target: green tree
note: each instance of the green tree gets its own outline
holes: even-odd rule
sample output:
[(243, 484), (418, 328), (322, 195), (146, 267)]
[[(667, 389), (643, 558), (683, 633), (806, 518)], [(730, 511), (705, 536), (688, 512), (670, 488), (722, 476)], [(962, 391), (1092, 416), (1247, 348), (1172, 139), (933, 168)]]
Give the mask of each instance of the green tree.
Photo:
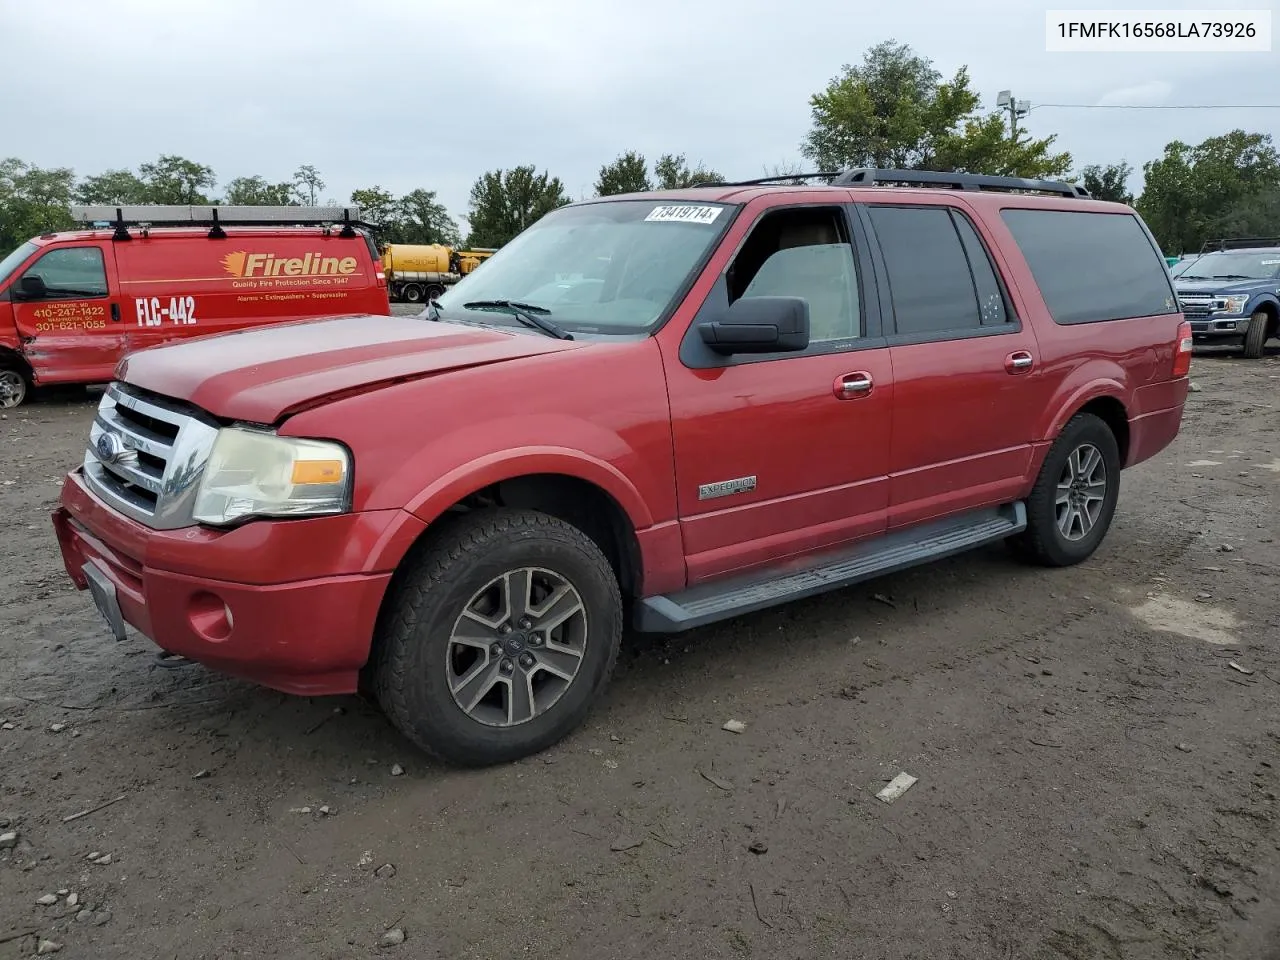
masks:
[(270, 183), (260, 176), (255, 176), (235, 178), (227, 184), (223, 201), (227, 205), (264, 205), (268, 206), (287, 205), (299, 205), (299, 196), (294, 183)]
[(1123, 161), (1117, 164), (1099, 165), (1088, 165), (1081, 170), (1082, 184), (1095, 199), (1117, 202), (1131, 205), (1134, 200), (1127, 187), (1127, 182), (1134, 171), (1131, 165)]
[(469, 246), (500, 247), (547, 213), (570, 202), (561, 180), (544, 172), (539, 174), (533, 165), (516, 167), (505, 171), (500, 169), (486, 172), (473, 185), (470, 197), (470, 225)]
[(140, 178), (147, 186), (147, 202), (158, 204), (173, 204), (202, 205), (210, 202), (204, 191), (211, 190), (216, 184), (216, 179), (212, 168), (175, 155), (161, 155), (155, 162), (140, 164), (139, 169)]
[(326, 183), (321, 177), (316, 167), (312, 165), (306, 164), (299, 167), (294, 174), (294, 183), (300, 196), (307, 199), (308, 205), (315, 206), (317, 202), (317, 195), (324, 190)]
[(354, 190), (350, 197), (350, 203), (358, 205), (362, 219), (375, 225), (378, 229), (379, 240), (384, 243), (400, 242), (400, 212), (395, 196), (390, 192), (376, 185), (372, 187)]
[(1231, 211), (1280, 185), (1280, 158), (1269, 134), (1253, 134), (1237, 129), (1223, 135), (1209, 138), (1194, 147), (1177, 140), (1167, 144), (1163, 156), (1144, 165), (1144, 188), (1136, 205), (1164, 250), (1172, 252), (1198, 251), (1204, 241), (1220, 234)]
[(51, 231), (68, 229), (74, 226), (68, 208), (72, 200), (75, 176), (70, 168), (41, 168), (15, 158), (0, 159), (0, 249), (5, 253), (34, 236)]
[(1280, 237), (1280, 188), (1272, 188), (1243, 198), (1231, 207), (1216, 225), (1216, 233), (1222, 237)]
[(801, 146), (801, 153), (825, 170), (867, 167), (939, 170), (1036, 177), (1061, 176), (1071, 167), (1069, 154), (1051, 152), (1055, 137), (1039, 140), (1023, 135), (1015, 145), (1006, 133), (1002, 113), (979, 114), (980, 98), (971, 88), (967, 67), (961, 66), (948, 82), (929, 60), (915, 53), (908, 45), (889, 40), (869, 48), (859, 66), (846, 64), (824, 90), (810, 97), (812, 127)]
[(120, 169), (107, 171), (98, 175), (86, 177), (76, 189), (76, 198), (80, 203), (91, 205), (112, 204), (129, 205), (147, 203), (148, 187), (136, 174), (129, 170)]
[(648, 173), (647, 161), (643, 155), (634, 151), (626, 151), (614, 161), (601, 167), (595, 189), (597, 196), (608, 196), (636, 192), (650, 191), (652, 186)]
[(723, 175), (700, 164), (693, 169), (689, 168), (684, 154), (663, 154), (654, 165), (654, 173), (657, 181), (656, 188), (662, 190), (684, 189), (700, 183), (709, 183), (723, 181)]
[(420, 188), (410, 192), (399, 199), (397, 221), (398, 242), (421, 244), (442, 244), (455, 247), (460, 241), (458, 225), (439, 201), (435, 192)]

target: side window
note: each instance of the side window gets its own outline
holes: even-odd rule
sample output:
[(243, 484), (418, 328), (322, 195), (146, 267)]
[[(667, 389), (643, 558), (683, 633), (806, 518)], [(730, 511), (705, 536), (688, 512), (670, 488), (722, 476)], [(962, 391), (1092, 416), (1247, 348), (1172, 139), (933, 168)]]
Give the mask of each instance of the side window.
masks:
[(806, 207), (771, 211), (755, 226), (727, 273), (729, 302), (745, 297), (781, 296), (800, 297), (809, 303), (812, 343), (853, 339), (862, 335), (859, 287), (853, 252), (842, 210), (837, 207)]
[(967, 216), (953, 210), (952, 217), (968, 259), (979, 304), (981, 325), (1002, 325), (1011, 321), (1004, 291), (997, 278), (994, 267), (987, 250)]
[(921, 206), (905, 207), (869, 206), (868, 211), (886, 264), (898, 335), (914, 335), (979, 329), (982, 325), (982, 316), (969, 259), (948, 208)]
[(39, 277), (43, 282), (48, 299), (80, 299), (107, 296), (108, 292), (103, 255), (98, 247), (62, 247), (48, 251), (24, 272), (19, 284), (28, 277)]
[[(1001, 213), (1028, 265), (1055, 324), (1087, 323), (1177, 313), (1179, 309), (1167, 264), (1140, 221), (1133, 214), (1032, 208), (1005, 208)], [(1187, 272), (1193, 275), (1201, 271), (1194, 267)]]

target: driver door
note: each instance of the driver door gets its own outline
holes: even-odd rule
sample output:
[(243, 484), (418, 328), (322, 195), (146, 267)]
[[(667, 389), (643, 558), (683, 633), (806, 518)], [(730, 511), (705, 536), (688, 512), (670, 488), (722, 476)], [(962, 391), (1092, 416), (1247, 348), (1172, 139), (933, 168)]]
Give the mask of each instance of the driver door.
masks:
[(126, 351), (128, 337), (121, 319), (114, 252), (110, 241), (86, 241), (50, 246), (16, 278), (10, 289), (15, 323), (26, 357), (41, 384), (106, 382), (111, 379), (116, 363)]

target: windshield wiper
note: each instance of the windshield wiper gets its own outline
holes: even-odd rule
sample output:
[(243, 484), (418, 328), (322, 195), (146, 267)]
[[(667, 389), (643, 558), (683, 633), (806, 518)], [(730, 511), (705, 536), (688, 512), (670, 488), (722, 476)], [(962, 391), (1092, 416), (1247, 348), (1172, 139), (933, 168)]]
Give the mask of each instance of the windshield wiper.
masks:
[(504, 299), (465, 302), (462, 306), (466, 309), (498, 309), (505, 310), (525, 326), (538, 329), (554, 338), (564, 340), (574, 340), (573, 335), (545, 317), (552, 312), (545, 307)]
[(1247, 275), (1233, 274), (1224, 274), (1220, 275), (1213, 275), (1212, 279), (1240, 280), (1251, 279), (1258, 279)]

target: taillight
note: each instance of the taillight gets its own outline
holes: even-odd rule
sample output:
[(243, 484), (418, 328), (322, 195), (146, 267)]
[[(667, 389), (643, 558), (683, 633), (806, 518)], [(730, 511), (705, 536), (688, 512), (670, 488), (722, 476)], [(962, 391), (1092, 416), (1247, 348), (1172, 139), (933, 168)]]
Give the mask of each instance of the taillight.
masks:
[(1188, 375), (1190, 370), (1192, 357), (1193, 341), (1192, 331), (1190, 323), (1184, 320), (1180, 324), (1177, 331), (1177, 338), (1175, 349), (1172, 373), (1172, 378), (1180, 378)]
[(387, 286), (385, 272), (378, 270), (375, 274), (377, 283), (380, 288)]

